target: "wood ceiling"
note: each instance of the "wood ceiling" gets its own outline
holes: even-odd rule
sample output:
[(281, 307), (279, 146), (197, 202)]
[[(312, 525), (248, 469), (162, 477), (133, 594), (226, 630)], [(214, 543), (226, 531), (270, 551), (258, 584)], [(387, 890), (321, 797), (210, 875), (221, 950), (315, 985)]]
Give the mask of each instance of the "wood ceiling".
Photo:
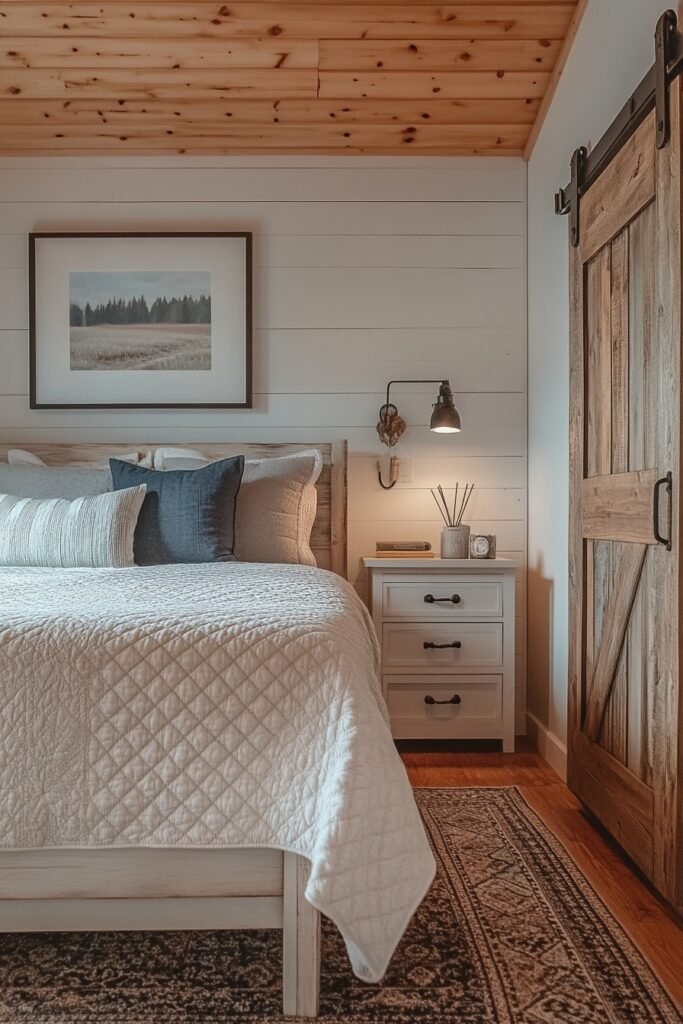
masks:
[(445, 4), (389, 0), (338, 2), (179, 0), (77, 2), (0, 0), (0, 154), (229, 154), (236, 153), (491, 154), (520, 155), (529, 147), (561, 68), (585, 0), (453, 0)]

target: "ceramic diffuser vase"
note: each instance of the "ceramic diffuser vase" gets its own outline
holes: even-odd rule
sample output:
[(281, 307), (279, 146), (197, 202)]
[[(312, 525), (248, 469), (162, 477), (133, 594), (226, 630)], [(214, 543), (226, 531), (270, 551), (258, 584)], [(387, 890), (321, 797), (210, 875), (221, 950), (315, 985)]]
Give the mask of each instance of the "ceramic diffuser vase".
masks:
[(475, 485), (466, 484), (458, 502), (459, 485), (456, 483), (453, 500), (451, 508), (440, 483), (431, 492), (445, 525), (442, 529), (440, 551), (442, 559), (465, 559), (469, 557), (470, 526), (462, 523), (462, 519)]
[(441, 536), (440, 553), (442, 559), (457, 559), (468, 558), (469, 552), (470, 527), (466, 525), (447, 527), (442, 528)]

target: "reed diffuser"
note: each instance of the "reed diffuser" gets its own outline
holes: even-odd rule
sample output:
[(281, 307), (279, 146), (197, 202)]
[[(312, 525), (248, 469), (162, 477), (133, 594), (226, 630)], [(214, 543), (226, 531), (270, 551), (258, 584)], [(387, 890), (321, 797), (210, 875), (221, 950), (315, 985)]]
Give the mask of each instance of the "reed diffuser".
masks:
[(451, 506), (447, 499), (444, 490), (440, 484), (430, 490), (444, 523), (441, 535), (441, 559), (467, 558), (469, 554), (469, 545), (470, 527), (461, 523), (475, 485), (465, 484), (462, 492), (458, 483), (456, 483)]

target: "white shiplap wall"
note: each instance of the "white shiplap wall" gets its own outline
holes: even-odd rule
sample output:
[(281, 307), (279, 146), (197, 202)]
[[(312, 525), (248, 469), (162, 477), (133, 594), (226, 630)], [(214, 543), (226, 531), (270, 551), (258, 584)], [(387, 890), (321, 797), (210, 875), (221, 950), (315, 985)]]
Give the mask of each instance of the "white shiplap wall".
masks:
[[(521, 160), (456, 158), (13, 159), (0, 160), (0, 437), (4, 440), (322, 440), (347, 437), (350, 445), (349, 504), (349, 577), (366, 596), (359, 557), (374, 550), (375, 539), (425, 538), (438, 545), (440, 522), (428, 491), (434, 483), (476, 482), (467, 518), (475, 531), (497, 533), (499, 552), (526, 562), (526, 452), (525, 167)], [(30, 231), (158, 230), (252, 230), (255, 234), (255, 408), (251, 411), (29, 411), (27, 396), (27, 313), (26, 234)], [(413, 481), (385, 493), (376, 483), (376, 460), (381, 451), (374, 428), (388, 378), (450, 377), (465, 429), (459, 436), (436, 436), (427, 429), (435, 387), (396, 388), (395, 397), (409, 428), (396, 453), (414, 458)], [(518, 586), (518, 708), (523, 725), (525, 666), (524, 580)]]

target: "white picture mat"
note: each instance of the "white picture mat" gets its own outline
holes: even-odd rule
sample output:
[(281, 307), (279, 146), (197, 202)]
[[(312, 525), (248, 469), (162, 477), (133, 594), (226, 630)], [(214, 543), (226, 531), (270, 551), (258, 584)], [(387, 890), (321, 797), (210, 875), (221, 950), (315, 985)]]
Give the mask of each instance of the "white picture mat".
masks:
[[(246, 239), (241, 237), (176, 237), (75, 237), (35, 238), (35, 340), (36, 396), (37, 404), (204, 404), (243, 403), (246, 399), (247, 362), (246, 357)], [(70, 370), (69, 274), (74, 271), (116, 271), (155, 270), (208, 271), (211, 275), (211, 370), (188, 371), (134, 370)]]

